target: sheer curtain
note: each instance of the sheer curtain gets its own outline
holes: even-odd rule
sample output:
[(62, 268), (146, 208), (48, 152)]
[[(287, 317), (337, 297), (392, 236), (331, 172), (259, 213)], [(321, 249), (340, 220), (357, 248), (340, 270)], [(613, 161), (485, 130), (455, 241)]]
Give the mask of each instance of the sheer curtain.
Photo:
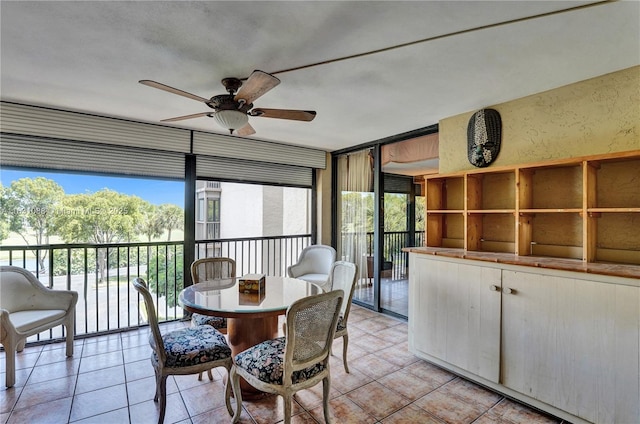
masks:
[(338, 157), (338, 188), (340, 195), (338, 206), (338, 216), (340, 220), (341, 236), (338, 241), (338, 258), (355, 263), (359, 266), (359, 281), (367, 281), (367, 257), (369, 253), (368, 245), (369, 241), (368, 234), (373, 232), (373, 189), (372, 185), (373, 179), (372, 158), (369, 149), (344, 155)]

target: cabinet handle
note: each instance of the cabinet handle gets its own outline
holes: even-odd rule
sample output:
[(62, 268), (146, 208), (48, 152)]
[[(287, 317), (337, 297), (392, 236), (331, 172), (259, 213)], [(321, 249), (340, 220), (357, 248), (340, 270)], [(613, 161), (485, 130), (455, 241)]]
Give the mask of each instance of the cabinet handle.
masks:
[(517, 293), (515, 289), (509, 288), (508, 287), (504, 289), (503, 292), (507, 294), (515, 294)]
[(496, 285), (491, 285), (490, 288), (491, 291), (500, 291), (500, 287), (499, 287)]

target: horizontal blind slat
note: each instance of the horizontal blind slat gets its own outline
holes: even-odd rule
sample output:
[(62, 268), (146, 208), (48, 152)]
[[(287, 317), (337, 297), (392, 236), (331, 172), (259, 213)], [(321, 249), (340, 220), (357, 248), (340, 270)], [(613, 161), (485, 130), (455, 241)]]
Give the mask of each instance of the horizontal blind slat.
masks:
[(104, 173), (138, 176), (149, 176), (184, 179), (184, 154), (127, 148), (119, 146), (102, 145), (68, 141), (30, 138), (25, 136), (18, 136), (2, 133), (0, 137), (0, 165), (6, 166)]
[(261, 162), (257, 162), (226, 158), (209, 157), (200, 155), (196, 159), (197, 178), (206, 178), (217, 179), (225, 181), (240, 181), (259, 183), (267, 183), (283, 185), (290, 185), (304, 187), (312, 187), (312, 169), (308, 168)]
[(190, 134), (188, 130), (130, 121), (121, 119), (90, 115), (81, 113), (5, 102), (0, 102), (1, 132), (52, 138), (83, 141), (116, 145), (138, 147), (175, 152), (190, 153)]
[(224, 157), (274, 163), (319, 169), (326, 169), (326, 152), (321, 150), (264, 141), (259, 141), (204, 132), (194, 131), (193, 144), (193, 153), (217, 157)]

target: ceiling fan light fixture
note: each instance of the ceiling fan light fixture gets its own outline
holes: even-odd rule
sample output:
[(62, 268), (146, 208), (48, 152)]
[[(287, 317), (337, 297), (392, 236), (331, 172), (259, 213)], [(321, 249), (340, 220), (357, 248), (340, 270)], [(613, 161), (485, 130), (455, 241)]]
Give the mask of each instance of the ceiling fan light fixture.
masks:
[(226, 129), (230, 130), (231, 134), (235, 130), (240, 129), (248, 123), (248, 115), (245, 113), (238, 110), (220, 110), (213, 115), (213, 116), (219, 125)]

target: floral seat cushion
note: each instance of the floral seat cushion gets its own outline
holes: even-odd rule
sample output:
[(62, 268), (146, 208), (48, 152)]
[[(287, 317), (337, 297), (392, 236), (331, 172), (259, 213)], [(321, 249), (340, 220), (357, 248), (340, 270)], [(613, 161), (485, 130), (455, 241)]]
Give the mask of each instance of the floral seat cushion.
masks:
[[(175, 330), (162, 335), (163, 341), (167, 358), (166, 363), (166, 367), (185, 367), (222, 359), (231, 357), (231, 350), (226, 341), (224, 335), (210, 326), (199, 326)], [(159, 360), (154, 348), (153, 358), (155, 361)], [(153, 340), (150, 336), (150, 341), (153, 346)]]
[(222, 317), (211, 316), (200, 314), (194, 313), (192, 316), (192, 323), (194, 326), (205, 325), (209, 325), (216, 329), (221, 329), (227, 327), (227, 319)]
[[(244, 351), (235, 356), (235, 365), (244, 369), (260, 380), (267, 383), (274, 384), (282, 384), (283, 376), (283, 371), (284, 351), (286, 343), (286, 337), (281, 337), (263, 342)], [(305, 369), (294, 372), (292, 375), (293, 385), (305, 380), (314, 376), (326, 368), (320, 363), (319, 363)]]

